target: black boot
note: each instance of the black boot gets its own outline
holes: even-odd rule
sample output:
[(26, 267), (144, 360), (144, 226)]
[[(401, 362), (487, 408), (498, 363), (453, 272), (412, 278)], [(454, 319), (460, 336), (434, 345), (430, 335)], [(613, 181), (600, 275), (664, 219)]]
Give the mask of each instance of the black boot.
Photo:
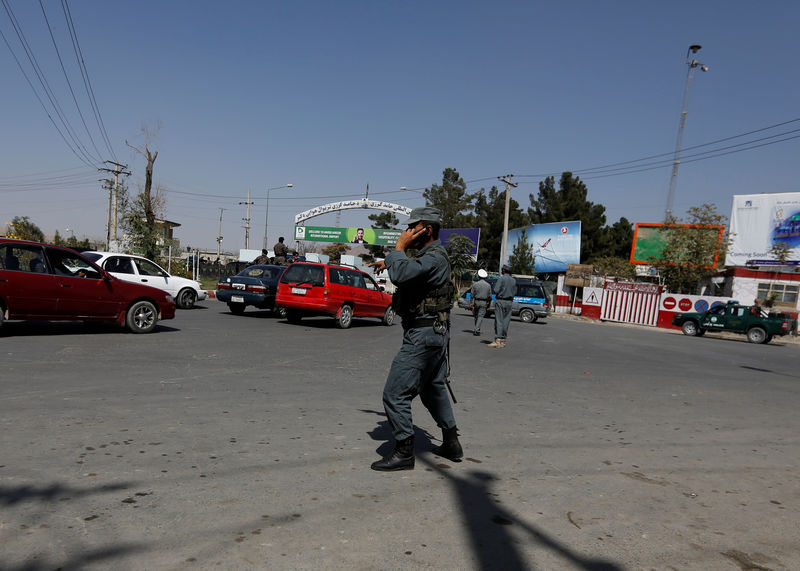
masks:
[(458, 430), (455, 426), (451, 428), (442, 428), (443, 433), (442, 444), (441, 446), (433, 450), (434, 454), (441, 456), (455, 462), (460, 462), (463, 457), (463, 450), (458, 438)]
[(386, 471), (413, 470), (415, 465), (414, 448), (414, 437), (412, 436), (396, 442), (394, 451), (389, 455), (378, 461), (374, 462), (371, 466), (372, 470)]

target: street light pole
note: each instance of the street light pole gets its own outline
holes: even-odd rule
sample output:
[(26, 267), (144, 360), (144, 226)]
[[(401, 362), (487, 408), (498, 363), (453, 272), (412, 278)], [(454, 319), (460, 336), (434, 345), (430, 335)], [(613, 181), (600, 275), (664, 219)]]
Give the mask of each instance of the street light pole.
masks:
[(268, 236), (267, 232), (268, 228), (269, 209), (270, 193), (271, 190), (276, 190), (284, 188), (292, 188), (294, 184), (291, 183), (281, 186), (269, 188), (266, 189), (266, 200), (265, 223), (265, 227), (263, 245), (263, 250), (268, 248), (267, 244)]
[(673, 216), (673, 206), (680, 160), (680, 154), (683, 134), (688, 113), (688, 106), (690, 93), (690, 89), (695, 70), (698, 66), (704, 72), (708, 71), (708, 66), (698, 61), (693, 56), (690, 60), (690, 54), (694, 55), (701, 49), (701, 45), (691, 45), (687, 52), (686, 62), (688, 69), (683, 100), (682, 109), (674, 157), (665, 213), (665, 221), (671, 220)]

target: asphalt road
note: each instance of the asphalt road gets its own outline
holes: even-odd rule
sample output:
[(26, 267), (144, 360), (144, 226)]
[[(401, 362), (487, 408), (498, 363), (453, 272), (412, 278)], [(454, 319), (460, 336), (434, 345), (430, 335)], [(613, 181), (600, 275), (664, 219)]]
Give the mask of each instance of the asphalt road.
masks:
[(471, 318), (460, 309), (453, 312), (452, 377), (466, 460), (456, 464), (431, 455), (441, 436), (424, 407), (415, 401), (417, 467), (413, 472), (377, 473), (368, 466), (390, 447), (380, 396), (390, 360), (400, 345), (401, 326), (383, 327), (375, 320), (358, 320), (350, 330), (336, 330), (332, 320), (314, 319), (297, 326), (250, 309), (242, 316), (230, 315), (224, 305), (211, 299), (162, 323), (154, 335), (136, 335), (73, 323), (5, 323), (0, 346), (0, 569), (13, 571), (63, 569), (703, 569), (800, 569), (800, 415), (800, 345), (779, 340), (757, 346), (737, 338), (692, 338), (655, 329), (593, 323), (559, 317), (531, 325), (513, 321), (506, 349), (489, 349), (491, 321), (480, 338), (471, 336)]

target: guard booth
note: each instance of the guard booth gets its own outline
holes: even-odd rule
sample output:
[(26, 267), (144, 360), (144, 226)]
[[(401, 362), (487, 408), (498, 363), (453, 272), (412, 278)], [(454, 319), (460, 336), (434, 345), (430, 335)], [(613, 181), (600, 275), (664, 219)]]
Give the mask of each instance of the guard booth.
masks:
[(603, 289), (600, 318), (602, 320), (621, 322), (652, 326), (656, 326), (660, 307), (660, 298), (663, 288), (658, 284), (618, 282), (606, 282)]

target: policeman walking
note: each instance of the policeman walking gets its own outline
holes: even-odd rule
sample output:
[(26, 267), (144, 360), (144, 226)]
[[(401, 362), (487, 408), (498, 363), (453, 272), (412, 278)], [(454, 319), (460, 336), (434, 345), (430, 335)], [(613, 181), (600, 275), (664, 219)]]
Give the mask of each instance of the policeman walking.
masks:
[(478, 279), (473, 284), (470, 290), (470, 308), (473, 313), (474, 320), (473, 335), (480, 336), (482, 322), (491, 299), (492, 293), (490, 284), (484, 280), (488, 275), (485, 269), (479, 269), (477, 273)]
[(511, 267), (507, 264), (502, 265), (502, 274), (494, 286), (495, 300), (494, 310), (495, 314), (495, 341), (487, 345), (490, 347), (497, 348), (504, 348), (507, 336), (512, 310), (513, 298), (516, 293), (516, 281), (511, 275)]
[[(446, 384), (448, 371), (447, 350), (449, 339), (449, 314), (455, 290), (450, 279), (450, 267), (447, 255), (438, 238), (441, 222), (441, 211), (431, 207), (414, 208), (406, 222), (409, 227), (400, 234), (393, 251), (389, 252), (384, 260), (371, 264), (376, 274), (387, 268), (390, 280), (398, 287), (394, 294), (393, 307), (402, 320), (403, 334), (402, 346), (392, 363), (383, 392), (383, 405), (396, 442), (394, 450), (387, 456), (371, 465), (372, 469), (382, 471), (410, 470), (414, 468), (414, 430), (411, 411), (413, 399), (418, 395), (443, 433), (442, 445), (433, 452), (453, 461), (461, 461), (463, 454)], [(406, 250), (413, 248), (419, 250), (412, 258), (407, 255)]]

